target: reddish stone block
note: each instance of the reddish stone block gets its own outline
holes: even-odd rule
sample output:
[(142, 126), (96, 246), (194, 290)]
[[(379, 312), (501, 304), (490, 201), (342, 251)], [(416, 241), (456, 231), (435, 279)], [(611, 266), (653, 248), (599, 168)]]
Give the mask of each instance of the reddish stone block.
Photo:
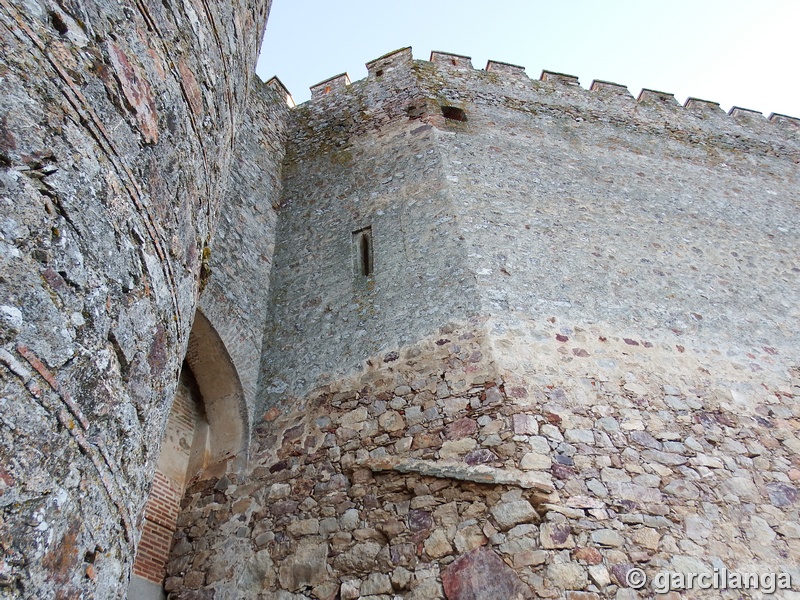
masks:
[(503, 562), (492, 550), (482, 547), (461, 556), (444, 570), (441, 575), (446, 598), (450, 600), (490, 600), (520, 598), (528, 599), (534, 597), (530, 589), (518, 576), (515, 571)]

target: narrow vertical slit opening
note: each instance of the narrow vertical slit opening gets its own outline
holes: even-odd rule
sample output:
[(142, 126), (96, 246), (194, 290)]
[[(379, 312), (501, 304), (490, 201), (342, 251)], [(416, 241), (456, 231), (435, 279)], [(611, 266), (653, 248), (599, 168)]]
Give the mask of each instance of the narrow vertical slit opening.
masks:
[(360, 249), (361, 269), (362, 275), (367, 276), (371, 275), (372, 270), (371, 267), (371, 256), (369, 244), (369, 236), (366, 234), (362, 234), (360, 241)]
[(356, 274), (365, 277), (372, 276), (374, 267), (373, 248), (371, 231), (371, 227), (367, 227), (353, 232), (355, 267)]

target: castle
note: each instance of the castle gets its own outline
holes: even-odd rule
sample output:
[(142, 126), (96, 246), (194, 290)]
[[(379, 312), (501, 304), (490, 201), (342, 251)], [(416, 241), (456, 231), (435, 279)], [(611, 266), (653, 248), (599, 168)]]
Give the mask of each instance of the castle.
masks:
[(681, 107), (671, 95), (646, 89), (635, 99), (624, 86), (597, 80), (584, 89), (574, 77), (546, 71), (534, 80), (520, 67), (494, 61), (476, 70), (468, 57), (442, 52), (415, 61), (407, 47), (368, 62), (364, 81), (339, 75), (312, 87), (312, 100), (296, 107), (278, 79), (263, 84), (251, 75), (269, 1), (105, 3), (0, 0), (4, 54), (0, 59), (0, 343), (0, 598), (381, 599), (561, 598), (567, 600), (800, 597), (800, 263), (800, 120), (690, 99)]

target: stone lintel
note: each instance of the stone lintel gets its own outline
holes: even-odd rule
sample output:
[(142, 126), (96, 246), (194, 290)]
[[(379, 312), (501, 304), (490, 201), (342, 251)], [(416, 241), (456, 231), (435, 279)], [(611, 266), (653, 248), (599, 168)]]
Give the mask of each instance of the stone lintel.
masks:
[(401, 473), (415, 473), (426, 476), (498, 485), (506, 485), (536, 490), (547, 493), (552, 493), (556, 490), (550, 481), (548, 474), (531, 471), (522, 471), (515, 469), (500, 469), (484, 465), (471, 466), (460, 462), (444, 460), (430, 460), (396, 457), (387, 457), (378, 459), (368, 459), (355, 465), (377, 472), (384, 471), (397, 471)]

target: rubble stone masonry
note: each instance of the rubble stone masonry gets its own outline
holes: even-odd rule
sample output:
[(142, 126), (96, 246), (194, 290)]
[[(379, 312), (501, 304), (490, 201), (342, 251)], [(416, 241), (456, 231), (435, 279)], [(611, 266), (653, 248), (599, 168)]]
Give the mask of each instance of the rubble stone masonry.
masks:
[(235, 133), (239, 129), (269, 4), (268, 0), (94, 2), (90, 1), (4, 0), (0, 1), (0, 343), (0, 598), (124, 598), (146, 500), (197, 305), (199, 286), (221, 200), (229, 183)]
[[(712, 103), (693, 100), (681, 108), (670, 95), (645, 90), (637, 101), (620, 85), (597, 82), (585, 90), (571, 77), (549, 72), (534, 82), (520, 68), (493, 62), (486, 71), (473, 69), (468, 58), (436, 52), (430, 61), (412, 61), (408, 48), (369, 63), (367, 79), (323, 90), (292, 112), (271, 280), (259, 402), (263, 417), (254, 427), (250, 465), (244, 471), (198, 482), (187, 491), (166, 583), (172, 598), (384, 599), (565, 598), (572, 600), (656, 598), (653, 586), (635, 591), (626, 576), (639, 568), (652, 580), (660, 572), (787, 572), (795, 584), (779, 597), (800, 598), (800, 501), (800, 442), (798, 306), (798, 122), (784, 117), (763, 118), (738, 109), (728, 116)], [(763, 590), (696, 590), (657, 597), (762, 598)], [(359, 269), (362, 249), (353, 241), (367, 227), (372, 237), (372, 274)]]
[[(313, 87), (311, 101), (290, 109), (280, 81), (249, 83), (269, 1), (61, 2), (0, 0), (0, 459), (0, 598), (123, 598), (140, 541), (138, 573), (160, 594), (160, 562), (170, 551), (163, 588), (172, 600), (608, 599), (761, 598), (764, 590), (636, 591), (628, 574), (640, 568), (651, 583), (659, 572), (785, 572), (794, 583), (778, 597), (800, 599), (800, 242), (800, 120), (690, 100), (682, 107), (669, 95), (647, 89), (634, 99), (623, 86), (597, 80), (586, 90), (571, 76), (546, 71), (535, 81), (520, 67), (496, 61), (476, 70), (468, 57), (439, 52), (422, 62), (407, 47), (369, 62), (362, 82), (340, 74)], [(188, 472), (169, 474), (159, 456), (184, 358), (196, 381), (196, 415), (204, 415), (199, 462), (189, 425), (163, 447), (181, 446)], [(177, 507), (181, 476), (191, 479)]]

